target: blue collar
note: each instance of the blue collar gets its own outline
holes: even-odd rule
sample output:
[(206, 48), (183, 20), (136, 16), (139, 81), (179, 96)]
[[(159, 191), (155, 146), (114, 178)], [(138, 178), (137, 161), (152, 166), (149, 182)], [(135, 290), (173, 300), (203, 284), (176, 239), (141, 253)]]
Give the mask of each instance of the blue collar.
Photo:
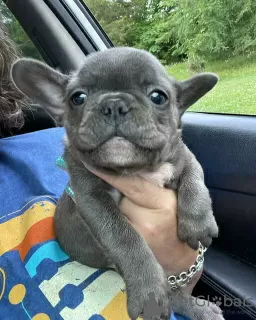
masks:
[[(61, 169), (64, 169), (62, 170), (67, 171), (67, 167), (66, 162), (62, 156), (58, 157), (55, 164)], [(65, 191), (74, 201), (75, 195), (71, 187), (70, 186), (69, 182), (65, 189)]]

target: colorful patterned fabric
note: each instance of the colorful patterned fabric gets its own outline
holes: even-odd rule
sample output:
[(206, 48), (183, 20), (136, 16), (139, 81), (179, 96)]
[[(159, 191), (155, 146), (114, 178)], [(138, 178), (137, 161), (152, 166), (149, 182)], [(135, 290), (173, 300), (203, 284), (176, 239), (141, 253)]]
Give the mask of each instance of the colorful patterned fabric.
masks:
[[(0, 320), (21, 320), (25, 319), (42, 320), (56, 319), (79, 320), (127, 320), (125, 288), (123, 280), (119, 275), (112, 271), (93, 269), (70, 260), (69, 256), (61, 249), (55, 238), (53, 220), (56, 203), (68, 182), (68, 174), (55, 166), (56, 158), (63, 153), (62, 139), (64, 135), (64, 129), (56, 128), (0, 140), (0, 178), (1, 184), (0, 233)], [(172, 315), (172, 319), (184, 319), (177, 315)]]

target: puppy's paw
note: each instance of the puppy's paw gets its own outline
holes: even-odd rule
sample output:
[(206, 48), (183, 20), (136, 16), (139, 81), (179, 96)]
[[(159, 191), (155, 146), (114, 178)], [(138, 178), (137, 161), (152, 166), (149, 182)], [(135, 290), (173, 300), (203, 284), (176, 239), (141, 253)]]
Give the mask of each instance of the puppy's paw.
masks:
[(137, 320), (137, 318), (141, 316), (145, 320), (169, 320), (170, 316), (171, 309), (169, 298), (168, 296), (167, 283), (159, 282), (150, 283), (146, 281), (142, 283), (138, 280), (137, 284), (127, 289), (127, 307), (129, 316), (133, 320)]
[[(178, 225), (178, 235), (181, 240), (188, 243), (189, 246), (197, 251), (200, 241), (203, 246), (208, 247), (211, 245), (212, 239), (218, 236), (218, 227), (214, 217), (212, 211), (202, 215), (184, 214), (179, 214)], [(198, 220), (198, 216), (204, 217)]]

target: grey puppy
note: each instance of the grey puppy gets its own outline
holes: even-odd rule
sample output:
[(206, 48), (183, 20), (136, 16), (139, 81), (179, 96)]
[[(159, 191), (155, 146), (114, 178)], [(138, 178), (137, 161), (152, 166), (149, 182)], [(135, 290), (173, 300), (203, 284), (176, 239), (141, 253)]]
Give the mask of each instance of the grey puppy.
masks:
[[(178, 193), (178, 234), (181, 240), (186, 241), (192, 248), (197, 249), (199, 240), (206, 248), (211, 244), (212, 238), (217, 236), (218, 230), (212, 211), (209, 193), (205, 185), (202, 168), (181, 139), (181, 117), (185, 110), (215, 86), (218, 80), (216, 75), (209, 73), (199, 74), (186, 81), (179, 82), (169, 77), (165, 69), (155, 57), (145, 51), (129, 48), (115, 48), (92, 54), (86, 59), (81, 69), (69, 75), (64, 75), (37, 61), (29, 59), (20, 59), (12, 67), (12, 77), (17, 87), (30, 98), (43, 104), (59, 123), (64, 123), (67, 134), (64, 157), (67, 163), (71, 186), (75, 195), (75, 202), (64, 192), (56, 208), (55, 223), (57, 237), (62, 247), (74, 259), (86, 265), (99, 268), (114, 266), (122, 276), (125, 282), (127, 291), (127, 305), (129, 316), (134, 320), (144, 311), (144, 319), (169, 319), (170, 307), (175, 311), (192, 319), (223, 319), (220, 309), (212, 303), (196, 304), (195, 299), (180, 290), (172, 291), (168, 288), (166, 275), (142, 236), (140, 236), (119, 211), (118, 202), (110, 186), (87, 169), (91, 167), (114, 175), (135, 174), (151, 177), (153, 181), (170, 188), (174, 188)], [(154, 314), (148, 315), (149, 301), (153, 297), (158, 306)]]

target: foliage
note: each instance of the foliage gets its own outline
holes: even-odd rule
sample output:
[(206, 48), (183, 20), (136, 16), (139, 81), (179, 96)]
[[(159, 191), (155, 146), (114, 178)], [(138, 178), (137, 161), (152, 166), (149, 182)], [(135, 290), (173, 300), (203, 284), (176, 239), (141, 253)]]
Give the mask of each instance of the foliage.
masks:
[(147, 19), (146, 12), (146, 8), (148, 0), (135, 0), (131, 1), (119, 0), (86, 0), (85, 2), (109, 36), (116, 45), (123, 46), (134, 46), (134, 43), (137, 43), (141, 33), (143, 32), (143, 24)]
[(177, 31), (177, 41), (175, 53), (186, 53), (191, 60), (195, 62), (200, 61), (205, 61), (211, 58), (226, 57), (231, 55), (250, 54), (256, 49), (256, 2), (253, 0), (239, 1), (241, 0), (199, 0), (195, 1), (191, 0), (181, 0), (173, 17), (174, 22), (174, 26)]
[[(155, 55), (166, 64), (173, 63), (187, 59), (189, 69), (198, 71), (204, 69), (207, 61), (214, 59), (226, 59), (237, 55), (249, 56), (254, 55), (256, 48), (256, 0), (250, 0), (134, 0), (83, 0), (98, 20), (114, 43), (119, 46), (131, 46), (146, 49)], [(0, 0), (0, 15), (9, 32), (11, 37), (16, 43), (24, 55), (40, 59), (40, 55), (23, 30), (4, 3)]]
[(215, 58), (227, 58), (233, 55), (250, 55), (254, 53), (256, 48), (256, 0), (193, 0), (84, 0), (100, 22), (116, 45), (127, 45), (145, 49), (153, 53), (166, 63), (169, 63), (186, 58), (188, 58), (190, 69), (203, 69), (207, 60)]

